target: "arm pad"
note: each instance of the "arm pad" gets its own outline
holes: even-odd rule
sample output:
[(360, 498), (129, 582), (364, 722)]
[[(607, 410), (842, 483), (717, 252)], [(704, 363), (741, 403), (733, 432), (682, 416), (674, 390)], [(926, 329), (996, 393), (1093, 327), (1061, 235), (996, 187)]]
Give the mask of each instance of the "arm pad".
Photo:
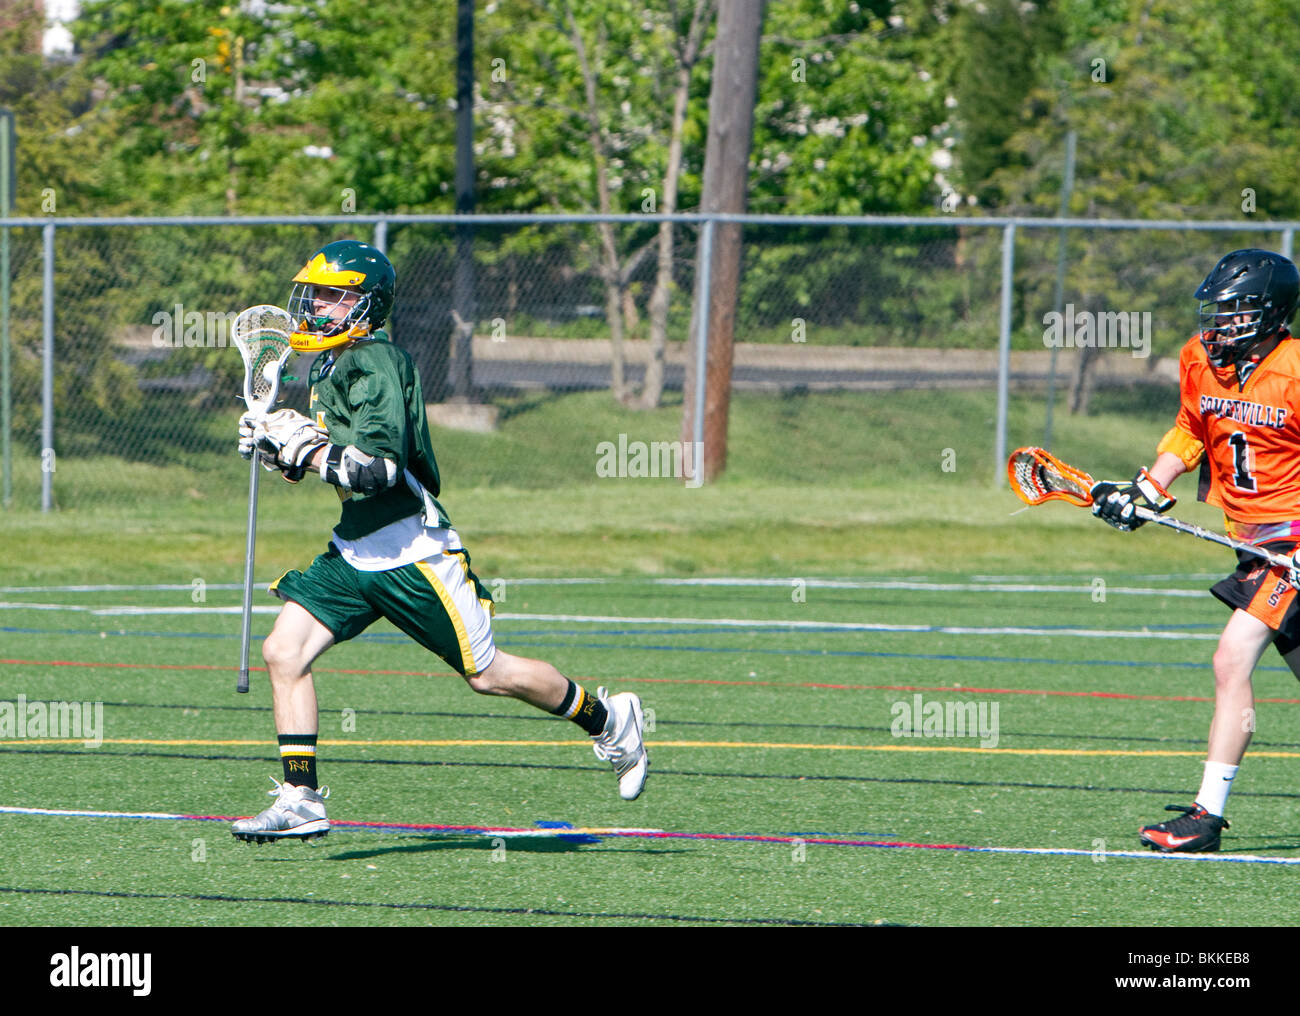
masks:
[(363, 494), (377, 493), (394, 485), (397, 479), (396, 463), (392, 460), (369, 455), (352, 446), (330, 445), (320, 471), (322, 480), (337, 487)]
[(1179, 428), (1175, 426), (1167, 432), (1157, 446), (1157, 455), (1168, 452), (1177, 456), (1189, 470), (1195, 467), (1201, 460), (1204, 454), (1204, 444)]

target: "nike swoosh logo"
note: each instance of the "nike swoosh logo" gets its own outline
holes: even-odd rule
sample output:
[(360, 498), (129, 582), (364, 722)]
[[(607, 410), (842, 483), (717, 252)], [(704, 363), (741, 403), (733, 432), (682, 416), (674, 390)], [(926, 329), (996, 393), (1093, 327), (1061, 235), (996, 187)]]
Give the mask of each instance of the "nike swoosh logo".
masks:
[(1179, 837), (1169, 836), (1166, 844), (1171, 847), (1176, 847), (1184, 845), (1198, 838), (1197, 836)]

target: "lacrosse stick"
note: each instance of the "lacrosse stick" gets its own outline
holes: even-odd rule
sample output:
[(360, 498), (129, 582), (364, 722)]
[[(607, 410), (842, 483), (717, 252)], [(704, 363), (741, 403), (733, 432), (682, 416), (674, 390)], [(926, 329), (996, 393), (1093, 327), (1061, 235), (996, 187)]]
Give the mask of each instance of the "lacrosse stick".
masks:
[[(1027, 505), (1036, 506), (1054, 498), (1085, 507), (1093, 504), (1091, 490), (1095, 483), (1090, 475), (1063, 462), (1042, 448), (1026, 447), (1014, 451), (1008, 462), (1008, 473), (1011, 489)], [(1190, 535), (1256, 556), (1285, 571), (1292, 585), (1300, 588), (1300, 567), (1295, 558), (1269, 551), (1257, 545), (1242, 541), (1160, 514), (1142, 506), (1134, 505), (1134, 514), (1141, 519)]]
[[(292, 318), (284, 309), (271, 305), (259, 305), (242, 311), (231, 325), (231, 340), (239, 349), (245, 365), (243, 398), (248, 410), (270, 411), (278, 394), (283, 366), (292, 352), (289, 335), (293, 328)], [(255, 449), (250, 467), (246, 554), (243, 595), (240, 669), (237, 687), (239, 693), (249, 692), (249, 656), (251, 629), (253, 578), (260, 455)]]

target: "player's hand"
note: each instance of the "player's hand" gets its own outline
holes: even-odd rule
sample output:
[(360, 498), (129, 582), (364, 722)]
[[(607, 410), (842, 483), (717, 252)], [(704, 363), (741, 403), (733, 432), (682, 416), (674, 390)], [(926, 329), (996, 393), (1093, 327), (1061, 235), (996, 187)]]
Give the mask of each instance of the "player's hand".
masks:
[[(301, 477), (303, 468), (317, 449), (328, 443), (328, 433), (307, 417), (291, 409), (284, 409), (271, 414), (247, 414), (251, 428), (251, 444), (270, 467)], [(241, 452), (243, 448), (243, 420), (241, 420)]]
[(256, 428), (266, 419), (266, 414), (260, 410), (249, 410), (242, 415), (239, 422), (239, 431), (238, 446), (239, 454), (246, 459), (251, 459), (256, 448)]
[(1137, 515), (1136, 508), (1141, 507), (1163, 514), (1176, 504), (1176, 500), (1144, 468), (1128, 483), (1105, 481), (1095, 483), (1090, 492), (1094, 502), (1092, 508), (1093, 514), (1115, 528), (1126, 532), (1134, 530), (1144, 524), (1147, 520)]
[(256, 453), (259, 462), (266, 471), (275, 472), (281, 469), (277, 461), (274, 449), (268, 450), (262, 448), (260, 442), (266, 438), (266, 422), (269, 416), (263, 410), (251, 410), (242, 415), (239, 422), (239, 433), (238, 448), (240, 455), (246, 459), (251, 459)]

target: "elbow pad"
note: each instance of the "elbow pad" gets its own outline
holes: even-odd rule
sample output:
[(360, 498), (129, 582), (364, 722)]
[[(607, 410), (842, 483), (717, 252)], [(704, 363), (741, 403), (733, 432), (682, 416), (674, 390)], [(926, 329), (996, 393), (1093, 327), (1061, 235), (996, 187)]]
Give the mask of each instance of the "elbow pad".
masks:
[(1204, 454), (1204, 444), (1179, 428), (1175, 427), (1167, 432), (1157, 446), (1157, 454), (1168, 452), (1177, 456), (1184, 464), (1188, 470), (1194, 468), (1201, 460)]
[(343, 489), (363, 494), (377, 493), (394, 485), (397, 478), (397, 464), (392, 460), (369, 455), (352, 446), (330, 445), (320, 469), (322, 480)]

